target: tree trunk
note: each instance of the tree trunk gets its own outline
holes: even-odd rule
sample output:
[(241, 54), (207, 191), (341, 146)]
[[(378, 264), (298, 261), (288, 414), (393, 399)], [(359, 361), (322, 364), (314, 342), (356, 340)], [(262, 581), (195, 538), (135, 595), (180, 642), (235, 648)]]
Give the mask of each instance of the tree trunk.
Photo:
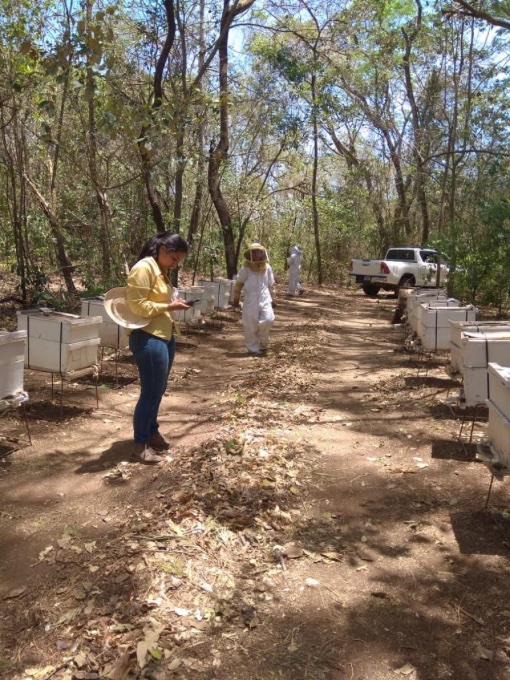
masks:
[(219, 219), (222, 231), (227, 273), (228, 278), (233, 278), (237, 272), (237, 263), (234, 232), (232, 226), (230, 211), (222, 193), (221, 186), (220, 170), (228, 158), (229, 140), (228, 46), (228, 40), (230, 27), (234, 18), (248, 9), (253, 4), (254, 0), (242, 0), (231, 8), (228, 0), (224, 0), (218, 43), (219, 65), (219, 99), (220, 121), (220, 138), (215, 148), (212, 141), (209, 152), (208, 181), (208, 189)]
[[(91, 61), (90, 47), (87, 53), (86, 80), (86, 98), (88, 102), (88, 162), (90, 175), (94, 188), (100, 216), (100, 239), (102, 255), (102, 276), (108, 280), (111, 276), (111, 255), (110, 232), (110, 221), (111, 213), (107, 198), (100, 179), (97, 161), (97, 127), (95, 111), (95, 77)], [(92, 12), (94, 0), (86, 0), (86, 39), (90, 42), (91, 36)]]
[(316, 76), (313, 72), (311, 79), (312, 109), (313, 148), (313, 158), (312, 181), (311, 191), (312, 193), (312, 212), (315, 247), (317, 258), (318, 285), (322, 285), (323, 280), (319, 225), (319, 220), (317, 204), (317, 188), (318, 166), (318, 124), (317, 117), (316, 84)]
[(48, 220), (51, 232), (55, 240), (58, 259), (63, 276), (66, 283), (67, 290), (72, 294), (76, 294), (76, 288), (73, 281), (72, 274), (74, 267), (68, 257), (66, 252), (65, 243), (62, 230), (57, 216), (49, 204), (44, 198), (32, 180), (25, 173), (24, 178), (32, 190)]
[(428, 242), (430, 231), (430, 223), (427, 203), (424, 185), (425, 183), (425, 168), (422, 154), (423, 150), (421, 124), (412, 81), (410, 61), (412, 46), (414, 40), (418, 34), (421, 24), (422, 9), (419, 0), (415, 0), (418, 8), (418, 12), (415, 30), (409, 36), (404, 30), (402, 31), (406, 47), (403, 59), (403, 65), (405, 80), (406, 94), (410, 105), (414, 139), (413, 150), (413, 154), (416, 165), (416, 171), (415, 178), (417, 199), (420, 207), (422, 218), (422, 243)]
[[(188, 242), (192, 243), (195, 235), (198, 231), (199, 224), (202, 207), (202, 199), (204, 191), (204, 172), (205, 168), (204, 141), (204, 117), (199, 110), (198, 115), (198, 122), (196, 134), (196, 142), (198, 157), (195, 185), (195, 193), (188, 230)], [(199, 15), (199, 44), (198, 67), (200, 73), (203, 67), (205, 56), (204, 22), (205, 12), (205, 0), (200, 0)], [(196, 88), (202, 93), (202, 81), (200, 80)], [(202, 107), (201, 99), (198, 106)], [(196, 256), (198, 260), (198, 252)]]
[(178, 129), (176, 137), (176, 164), (175, 187), (175, 194), (173, 220), (173, 227), (175, 232), (180, 232), (182, 214), (183, 192), (183, 178), (186, 165), (186, 160), (184, 152), (184, 123), (180, 120), (178, 124)]
[(174, 0), (163, 0), (167, 19), (167, 31), (166, 38), (157, 62), (153, 82), (153, 98), (151, 110), (151, 123), (143, 126), (139, 137), (138, 146), (142, 163), (143, 173), (147, 194), (153, 217), (158, 232), (164, 232), (166, 229), (159, 198), (152, 179), (152, 151), (150, 143), (150, 133), (153, 127), (156, 112), (160, 109), (163, 101), (163, 77), (168, 57), (174, 42), (176, 30)]

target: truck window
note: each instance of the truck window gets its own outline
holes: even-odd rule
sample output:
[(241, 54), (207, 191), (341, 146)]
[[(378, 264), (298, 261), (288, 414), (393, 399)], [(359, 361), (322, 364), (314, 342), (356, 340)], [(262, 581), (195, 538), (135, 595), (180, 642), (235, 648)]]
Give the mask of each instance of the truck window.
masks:
[(416, 262), (414, 249), (390, 249), (387, 253), (385, 259), (388, 260), (392, 260), (408, 262)]
[(437, 264), (437, 253), (428, 251), (421, 251), (420, 254), (423, 261), (423, 262), (428, 263), (432, 263)]

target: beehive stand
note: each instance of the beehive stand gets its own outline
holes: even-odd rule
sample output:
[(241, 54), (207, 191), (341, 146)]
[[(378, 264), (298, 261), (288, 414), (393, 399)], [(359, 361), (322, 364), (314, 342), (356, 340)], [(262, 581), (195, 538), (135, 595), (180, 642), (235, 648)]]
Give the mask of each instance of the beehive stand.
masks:
[(98, 380), (97, 349), (100, 343), (99, 330), (102, 323), (102, 317), (82, 317), (44, 308), (17, 312), (19, 330), (25, 330), (27, 334), (24, 363), (26, 369), (51, 374), (51, 398), (54, 399), (55, 384), (55, 376), (59, 377), (61, 382), (60, 403), (60, 415), (63, 416), (64, 383), (92, 374), (95, 378), (96, 403), (98, 406)]
[(488, 442), (478, 444), (477, 449), (477, 459), (485, 465), (491, 474), (490, 482), (485, 504), (484, 508), (487, 508), (489, 503), (491, 493), (493, 486), (494, 478), (503, 481), (505, 477), (510, 476), (510, 469), (501, 464), (497, 453)]
[(121, 355), (121, 351), (129, 346), (129, 339), (126, 329), (113, 322), (108, 315), (104, 307), (104, 296), (97, 296), (93, 298), (82, 298), (81, 303), (81, 316), (94, 317), (99, 316), (103, 319), (99, 327), (100, 341), (100, 372), (103, 372), (104, 352), (105, 349), (114, 349), (115, 378), (115, 383), (118, 384), (119, 378), (119, 360)]
[(57, 373), (48, 371), (43, 371), (40, 369), (35, 369), (42, 372), (51, 372), (51, 400), (54, 401), (55, 377), (60, 378), (60, 417), (63, 418), (64, 387), (65, 382), (71, 382), (79, 378), (84, 377), (89, 375), (93, 375), (96, 401), (96, 408), (99, 408), (98, 383), (99, 372), (97, 366), (92, 366), (74, 372), (70, 374)]

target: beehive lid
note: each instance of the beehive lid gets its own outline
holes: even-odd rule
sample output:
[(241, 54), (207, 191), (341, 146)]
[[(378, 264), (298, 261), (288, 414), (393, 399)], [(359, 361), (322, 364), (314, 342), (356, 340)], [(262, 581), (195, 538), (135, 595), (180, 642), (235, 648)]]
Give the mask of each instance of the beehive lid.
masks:
[(13, 342), (17, 342), (26, 339), (27, 335), (27, 331), (23, 330), (18, 330), (20, 331), (8, 332), (4, 331), (0, 331), (0, 345), (5, 345)]
[(102, 318), (100, 316), (94, 317), (83, 317), (79, 315), (55, 311), (50, 309), (36, 309), (17, 311), (17, 316), (27, 316), (75, 325), (79, 325), (98, 324), (102, 322)]
[(488, 363), (488, 369), (489, 373), (496, 378), (501, 385), (510, 390), (510, 367), (505, 366), (501, 366), (496, 363)]

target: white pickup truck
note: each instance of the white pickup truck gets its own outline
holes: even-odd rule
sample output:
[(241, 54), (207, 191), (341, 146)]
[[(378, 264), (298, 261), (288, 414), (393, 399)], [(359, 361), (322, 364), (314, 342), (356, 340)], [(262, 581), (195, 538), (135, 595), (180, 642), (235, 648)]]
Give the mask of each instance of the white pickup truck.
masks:
[(437, 266), (440, 262), (440, 286), (446, 282), (449, 270), (447, 259), (435, 249), (418, 247), (395, 247), (388, 250), (384, 259), (353, 259), (350, 264), (349, 273), (356, 283), (361, 284), (366, 296), (376, 296), (381, 289), (398, 293), (399, 287), (435, 287), (437, 283)]

